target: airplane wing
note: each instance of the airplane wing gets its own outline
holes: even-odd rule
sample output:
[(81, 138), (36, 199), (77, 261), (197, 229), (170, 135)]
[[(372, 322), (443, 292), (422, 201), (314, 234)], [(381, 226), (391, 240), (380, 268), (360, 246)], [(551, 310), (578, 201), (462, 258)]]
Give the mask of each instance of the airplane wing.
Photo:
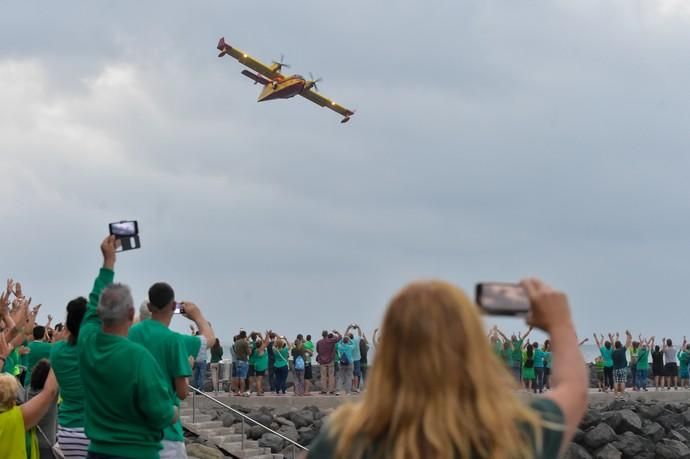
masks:
[(311, 89), (306, 89), (308, 90), (304, 90), (299, 94), (303, 97), (313, 102), (322, 107), (326, 107), (344, 116), (343, 120), (340, 122), (344, 123), (347, 122), (354, 113), (355, 112), (323, 96), (316, 92)]
[(222, 57), (227, 54), (238, 60), (242, 64), (262, 75), (270, 79), (279, 81), (285, 78), (279, 71), (274, 70), (240, 50), (231, 46), (226, 44), (223, 37), (219, 41), (217, 48), (220, 52), (218, 57)]

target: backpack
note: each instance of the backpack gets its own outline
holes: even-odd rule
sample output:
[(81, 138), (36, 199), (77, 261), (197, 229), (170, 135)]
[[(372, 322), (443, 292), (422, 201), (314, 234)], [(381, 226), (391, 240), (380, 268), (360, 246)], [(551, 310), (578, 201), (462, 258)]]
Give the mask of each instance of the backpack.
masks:
[(298, 355), (295, 359), (294, 363), (294, 367), (296, 371), (301, 371), (305, 369), (305, 363), (304, 358), (300, 355)]
[(341, 353), (339, 364), (345, 366), (350, 365), (350, 360), (347, 355), (343, 352), (344, 353)]

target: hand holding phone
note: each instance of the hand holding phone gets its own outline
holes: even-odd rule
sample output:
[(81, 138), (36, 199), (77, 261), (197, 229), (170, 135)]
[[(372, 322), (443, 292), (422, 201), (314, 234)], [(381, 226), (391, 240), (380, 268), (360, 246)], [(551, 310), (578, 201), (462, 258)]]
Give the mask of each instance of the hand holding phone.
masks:
[(184, 304), (183, 302), (176, 302), (175, 305), (174, 313), (177, 314), (183, 314), (185, 313)]
[(141, 248), (139, 234), (138, 221), (123, 221), (111, 223), (109, 225), (110, 234), (115, 236), (117, 239), (117, 243), (118, 251), (123, 251)]

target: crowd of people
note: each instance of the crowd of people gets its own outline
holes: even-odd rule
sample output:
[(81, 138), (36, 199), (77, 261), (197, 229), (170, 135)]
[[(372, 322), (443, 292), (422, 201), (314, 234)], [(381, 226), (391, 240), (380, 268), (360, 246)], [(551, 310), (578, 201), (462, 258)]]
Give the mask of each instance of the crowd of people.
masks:
[[(320, 393), (326, 395), (334, 395), (360, 393), (364, 385), (368, 367), (369, 341), (359, 325), (351, 323), (342, 334), (336, 330), (322, 332), (322, 337), (314, 343), (310, 334), (299, 334), (292, 340), (271, 330), (264, 333), (253, 331), (249, 333), (242, 329), (233, 338), (233, 343), (230, 348), (230, 359), (223, 360), (223, 347), (217, 338), (211, 350), (211, 375), (213, 390), (216, 394), (225, 390), (222, 386), (221, 363), (230, 365), (228, 391), (237, 396), (263, 396), (267, 390), (278, 395), (287, 394), (287, 380), (289, 372), (293, 372), (293, 395), (298, 396), (310, 396), (314, 387), (314, 374), (311, 366), (314, 361), (318, 363), (320, 374)], [(204, 380), (193, 381), (194, 388), (203, 389)]]
[[(526, 341), (531, 330), (508, 339), (498, 328), (492, 329), (490, 343), (480, 339), (482, 327), (478, 309), (457, 287), (439, 281), (411, 283), (390, 301), (378, 341), (375, 330), (371, 345), (377, 344), (377, 362), (367, 375), (369, 341), (358, 324), (350, 324), (343, 332), (323, 330), (320, 340), (300, 334), (293, 340), (267, 329), (265, 333), (241, 330), (233, 339), (230, 391), (238, 396), (263, 395), (266, 390), (285, 395), (287, 371), (293, 371), (296, 397), (312, 392), (312, 361), (319, 363), (321, 393), (336, 395), (360, 391), (366, 381), (367, 389), (359, 402), (343, 404), (334, 414), (307, 454), (311, 458), (365, 458), (385, 450), (389, 457), (418, 459), (423, 457), (454, 458), (554, 457), (570, 441), (588, 400), (585, 373), (565, 296), (534, 279), (522, 283), (532, 303), (529, 324), (550, 334), (543, 346)], [(78, 297), (67, 304), (65, 325), (36, 324), (40, 306), (32, 307), (20, 284), (9, 281), (0, 298), (0, 456), (12, 459), (48, 457), (56, 442), (66, 458), (118, 459), (125, 458), (185, 458), (186, 454), (179, 414), (180, 401), (188, 397), (188, 377), (197, 388), (205, 383), (206, 349), (210, 349), (213, 390), (218, 390), (223, 347), (199, 307), (190, 301), (177, 302), (173, 287), (162, 281), (151, 286), (138, 318), (129, 286), (114, 282), (117, 240), (111, 235), (101, 243), (103, 263), (88, 298)], [(551, 387), (550, 393), (525, 404), (509, 388), (517, 378), (536, 392)], [(193, 327), (193, 334), (180, 334), (169, 329), (171, 319), (180, 306)]]

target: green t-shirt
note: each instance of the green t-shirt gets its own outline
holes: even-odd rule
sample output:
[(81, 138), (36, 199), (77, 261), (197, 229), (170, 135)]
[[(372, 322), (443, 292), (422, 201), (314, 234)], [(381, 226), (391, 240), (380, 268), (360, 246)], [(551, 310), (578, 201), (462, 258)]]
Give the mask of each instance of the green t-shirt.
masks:
[(613, 367), (613, 348), (609, 349), (605, 348), (607, 347), (601, 346), (600, 350), (604, 365), (604, 367)]
[(647, 370), (649, 367), (649, 349), (644, 349), (640, 348), (638, 351), (637, 356), (637, 369), (640, 370)]
[[(544, 421), (542, 429), (542, 436), (541, 455), (536, 454), (538, 450), (534, 433), (529, 431), (535, 459), (545, 459), (558, 457), (565, 427), (563, 414), (559, 406), (553, 401), (547, 398), (536, 398), (531, 402), (531, 406)], [(337, 433), (333, 436), (328, 428), (324, 428), (311, 445), (307, 459), (324, 459), (335, 458), (335, 450), (337, 443)], [(374, 443), (369, 446), (363, 456), (364, 459), (370, 459), (386, 457), (385, 445)]]
[(179, 334), (182, 340), (183, 344), (188, 356), (190, 356), (195, 360), (196, 360), (201, 348), (202, 341), (200, 336), (181, 334)]
[(603, 374), (604, 372), (604, 364), (603, 360), (602, 360), (595, 362), (595, 370), (597, 374)]
[(211, 350), (211, 363), (218, 363), (222, 360), (223, 354), (223, 348), (219, 346), (216, 351), (215, 347), (211, 347), (210, 352)]
[(52, 347), (50, 357), (51, 364), (59, 385), (62, 402), (59, 407), (58, 417), (58, 421), (61, 426), (69, 428), (84, 428), (84, 396), (80, 370), (78, 349), (76, 345), (71, 345), (66, 341), (61, 341), (56, 343)]
[(313, 342), (311, 341), (306, 341), (302, 344), (304, 349), (309, 351), (311, 353), (309, 354), (305, 354), (305, 364), (311, 364), (312, 362), (312, 355), (314, 354), (315, 346)]
[(14, 369), (16, 364), (15, 357), (15, 353), (16, 349), (11, 352), (10, 352), (5, 361), (2, 370), (2, 372), (14, 375)]
[(687, 367), (690, 359), (690, 355), (688, 352), (684, 351), (678, 351), (677, 356), (679, 363), (680, 368)]
[(260, 346), (255, 346), (252, 355), (256, 371), (265, 371), (268, 367), (268, 352), (266, 348), (261, 351), (259, 351)]
[(255, 342), (251, 341), (249, 343), (250, 352), (248, 360), (248, 364), (251, 366), (255, 366), (256, 360), (256, 349), (257, 347)]
[(280, 368), (284, 367), (288, 365), (289, 355), (289, 351), (287, 346), (280, 349), (274, 346), (273, 351), (274, 351), (275, 359), (274, 368)]
[(521, 362), (522, 360), (522, 349), (523, 341), (525, 340), (512, 340), (513, 350), (513, 354), (512, 358), (514, 363)]
[(174, 403), (169, 394), (168, 381), (149, 351), (139, 344), (132, 342), (125, 337), (102, 332), (97, 309), (100, 296), (104, 288), (113, 282), (114, 272), (103, 267), (96, 278), (81, 327), (77, 345), (84, 393), (85, 417), (85, 432), (90, 441), (89, 452), (115, 456), (142, 459), (158, 459), (163, 437), (163, 429), (171, 425), (174, 414)]
[[(183, 342), (182, 335), (171, 330), (164, 324), (154, 319), (150, 319), (138, 323), (130, 328), (128, 336), (130, 340), (143, 346), (150, 352), (159, 365), (163, 373), (166, 377), (169, 395), (178, 407), (180, 403), (175, 390), (175, 379), (179, 377), (188, 377), (193, 374), (189, 363), (187, 351)], [(181, 423), (179, 419), (176, 423), (165, 428), (163, 432), (165, 440), (180, 442), (184, 441)]]
[(31, 341), (27, 346), (30, 351), (28, 357), (26, 375), (24, 380), (25, 386), (29, 387), (33, 367), (42, 359), (49, 359), (51, 351), (52, 344), (44, 341)]

